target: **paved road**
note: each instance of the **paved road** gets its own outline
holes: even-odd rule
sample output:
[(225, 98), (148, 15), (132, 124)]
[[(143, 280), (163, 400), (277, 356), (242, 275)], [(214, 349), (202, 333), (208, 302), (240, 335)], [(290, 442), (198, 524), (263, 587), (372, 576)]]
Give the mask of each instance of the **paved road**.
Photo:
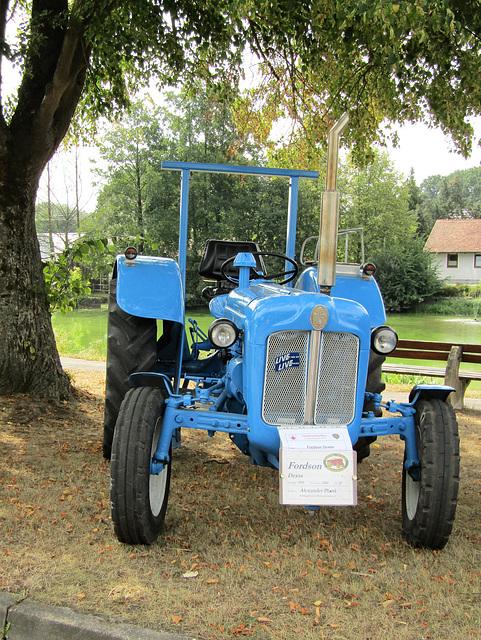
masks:
[(105, 372), (106, 363), (102, 361), (95, 361), (76, 358), (62, 357), (60, 358), (63, 369), (80, 369), (96, 371)]
[[(43, 605), (23, 596), (4, 592), (0, 592), (0, 624), (5, 626), (0, 628), (1, 637), (10, 640), (196, 640), (187, 637), (143, 628), (135, 625), (116, 623), (110, 623), (97, 616), (80, 614), (68, 608)], [(4, 637), (4, 630), (8, 631)]]

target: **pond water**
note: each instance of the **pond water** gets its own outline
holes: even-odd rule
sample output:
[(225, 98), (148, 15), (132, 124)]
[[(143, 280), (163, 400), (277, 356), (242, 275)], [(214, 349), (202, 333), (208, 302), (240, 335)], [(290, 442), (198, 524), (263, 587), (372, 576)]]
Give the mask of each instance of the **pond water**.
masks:
[(108, 312), (107, 305), (103, 305), (100, 309), (80, 309), (64, 314), (56, 311), (52, 316), (52, 324), (56, 336), (58, 349), (61, 354), (66, 356), (105, 360), (106, 356), (107, 334), (107, 322)]
[[(481, 323), (471, 318), (464, 317), (454, 318), (442, 316), (435, 316), (392, 314), (388, 316), (387, 323), (397, 331), (399, 337), (408, 340), (435, 340), (440, 342), (481, 344)], [(407, 360), (405, 364), (414, 364), (441, 367), (442, 363), (425, 360), (413, 360)], [(481, 364), (461, 363), (461, 369), (481, 371)], [(481, 382), (474, 381), (469, 384), (471, 389), (481, 389)], [(388, 362), (403, 362), (398, 358), (388, 358)], [(439, 384), (443, 382), (441, 378), (435, 379)], [(392, 381), (394, 377), (387, 378)]]
[(387, 324), (396, 330), (401, 339), (434, 340), (444, 342), (460, 342), (478, 344), (481, 342), (481, 322), (467, 317), (451, 317), (428, 315), (400, 314), (388, 314)]
[[(103, 304), (102, 308), (93, 310), (82, 309), (63, 315), (58, 312), (52, 316), (52, 320), (59, 344), (60, 351), (65, 355), (71, 355), (80, 357), (105, 359), (107, 336), (107, 306)], [(481, 343), (481, 323), (469, 318), (419, 315), (407, 314), (389, 314), (387, 323), (396, 330), (400, 338), (407, 339), (421, 339), (451, 342)], [(206, 332), (212, 318), (206, 310), (189, 310), (186, 315), (197, 320), (201, 329)]]
[[(52, 315), (52, 322), (59, 350), (62, 355), (90, 359), (106, 360), (108, 305), (102, 305), (100, 309), (83, 309), (75, 310), (65, 315), (57, 312)], [(205, 333), (213, 319), (207, 310), (192, 310), (186, 314), (187, 318), (191, 317), (198, 321), (199, 326)]]

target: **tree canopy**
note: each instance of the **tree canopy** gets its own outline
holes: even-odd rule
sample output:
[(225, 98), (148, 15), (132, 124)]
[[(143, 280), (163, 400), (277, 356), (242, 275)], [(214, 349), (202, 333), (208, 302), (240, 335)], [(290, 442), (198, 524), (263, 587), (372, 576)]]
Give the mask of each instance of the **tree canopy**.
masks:
[[(459, 151), (467, 156), (473, 141), (473, 130), (466, 118), (480, 112), (481, 105), (479, 84), (481, 19), (478, 2), (473, 0), (461, 3), (453, 0), (409, 0), (401, 4), (383, 0), (364, 2), (357, 0), (318, 0), (293, 4), (288, 0), (274, 2), (251, 3), (247, 20), (252, 32), (252, 46), (263, 62), (264, 81), (245, 101), (246, 122), (260, 123), (283, 116), (297, 120), (315, 148), (322, 140), (326, 122), (332, 122), (345, 110), (350, 111), (351, 123), (347, 136), (362, 152), (372, 141), (380, 138), (379, 125), (385, 118), (394, 122), (428, 119), (451, 135)], [(262, 140), (266, 127), (253, 129)], [(297, 142), (299, 128), (290, 139)], [(248, 117), (254, 108), (256, 117)]]
[[(73, 91), (83, 116), (94, 120), (99, 114), (111, 117), (128, 103), (132, 94), (153, 79), (161, 87), (200, 78), (210, 81), (222, 95), (235, 93), (242, 70), (242, 54), (249, 49), (261, 60), (258, 71), (263, 80), (250, 95), (243, 98), (249, 108), (243, 115), (257, 137), (265, 140), (271, 121), (285, 116), (301, 124), (314, 146), (324, 143), (325, 132), (345, 109), (351, 113), (350, 139), (362, 147), (380, 137), (379, 125), (386, 118), (394, 122), (427, 118), (451, 135), (461, 153), (469, 153), (473, 131), (466, 118), (481, 111), (479, 84), (481, 17), (477, 0), (460, 3), (454, 0), (409, 0), (401, 4), (379, 0), (367, 3), (356, 0), (278, 0), (274, 2), (239, 0), (198, 2), (190, 0), (136, 0), (132, 2), (85, 0), (39, 0), (13, 4), (12, 12), (21, 10), (22, 27), (14, 40), (8, 37), (2, 54), (20, 66), (24, 73), (16, 107), (2, 110), (3, 124), (29, 122), (47, 126), (49, 113), (55, 108), (57, 120), (52, 144), (58, 145), (69, 125), (74, 105), (60, 117), (60, 98), (65, 106)], [(1, 32), (7, 36), (6, 25), (10, 18), (8, 1), (2, 3)], [(41, 111), (26, 109), (29, 101)], [(256, 106), (263, 118), (255, 118)]]

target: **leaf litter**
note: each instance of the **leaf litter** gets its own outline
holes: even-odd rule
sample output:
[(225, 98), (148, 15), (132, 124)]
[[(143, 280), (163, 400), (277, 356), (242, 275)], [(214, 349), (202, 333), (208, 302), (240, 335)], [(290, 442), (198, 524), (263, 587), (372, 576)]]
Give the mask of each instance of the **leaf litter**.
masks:
[(279, 506), (276, 472), (251, 465), (226, 437), (190, 431), (183, 432), (183, 446), (174, 453), (172, 483), (164, 533), (152, 547), (134, 547), (116, 542), (110, 518), (109, 465), (101, 453), (104, 373), (75, 371), (76, 398), (70, 403), (56, 406), (23, 395), (0, 397), (0, 589), (25, 594), (39, 602), (70, 607), (107, 618), (208, 640), (249, 637), (260, 639), (275, 638), (375, 640), (390, 637), (405, 640), (449, 637), (480, 638), (481, 586), (481, 539), (479, 514), (481, 510), (481, 414), (469, 410), (459, 413), (462, 455), (462, 476), (457, 517), (451, 539), (444, 551), (414, 550), (401, 537), (400, 505), (402, 446), (396, 437), (379, 439), (370, 457), (359, 466), (359, 504), (356, 508), (327, 507), (313, 516), (300, 507)]

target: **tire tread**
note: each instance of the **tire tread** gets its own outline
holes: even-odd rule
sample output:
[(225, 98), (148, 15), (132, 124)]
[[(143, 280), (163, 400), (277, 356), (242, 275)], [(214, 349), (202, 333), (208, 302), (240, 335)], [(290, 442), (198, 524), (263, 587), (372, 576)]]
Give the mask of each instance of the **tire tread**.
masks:
[(132, 388), (129, 377), (132, 373), (140, 371), (154, 371), (156, 366), (157, 354), (156, 340), (157, 336), (156, 320), (134, 316), (123, 311), (119, 306), (116, 299), (116, 279), (112, 279), (110, 286), (107, 346), (106, 379), (104, 414), (103, 441), (103, 454), (105, 458), (110, 459), (114, 431), (121, 404), (127, 391)]
[(157, 420), (161, 415), (165, 397), (161, 390), (149, 387), (128, 390), (120, 410), (112, 446), (111, 473), (111, 485), (110, 490), (112, 517), (115, 533), (119, 541), (132, 544), (150, 544), (155, 541), (163, 526), (167, 505), (170, 482), (170, 461), (167, 470), (167, 474), (164, 501), (158, 516), (153, 516), (150, 508), (149, 489), (150, 463), (152, 440)]
[[(453, 407), (437, 398), (421, 398), (417, 404), (416, 422), (421, 432), (419, 456), (422, 464), (421, 484), (417, 511), (412, 521), (408, 518), (404, 502), (405, 471), (403, 471), (403, 529), (408, 541), (415, 547), (421, 546), (439, 550), (446, 545), (453, 527), (457, 503), (460, 464), (458, 427)], [(423, 417), (423, 425), (419, 424)]]

